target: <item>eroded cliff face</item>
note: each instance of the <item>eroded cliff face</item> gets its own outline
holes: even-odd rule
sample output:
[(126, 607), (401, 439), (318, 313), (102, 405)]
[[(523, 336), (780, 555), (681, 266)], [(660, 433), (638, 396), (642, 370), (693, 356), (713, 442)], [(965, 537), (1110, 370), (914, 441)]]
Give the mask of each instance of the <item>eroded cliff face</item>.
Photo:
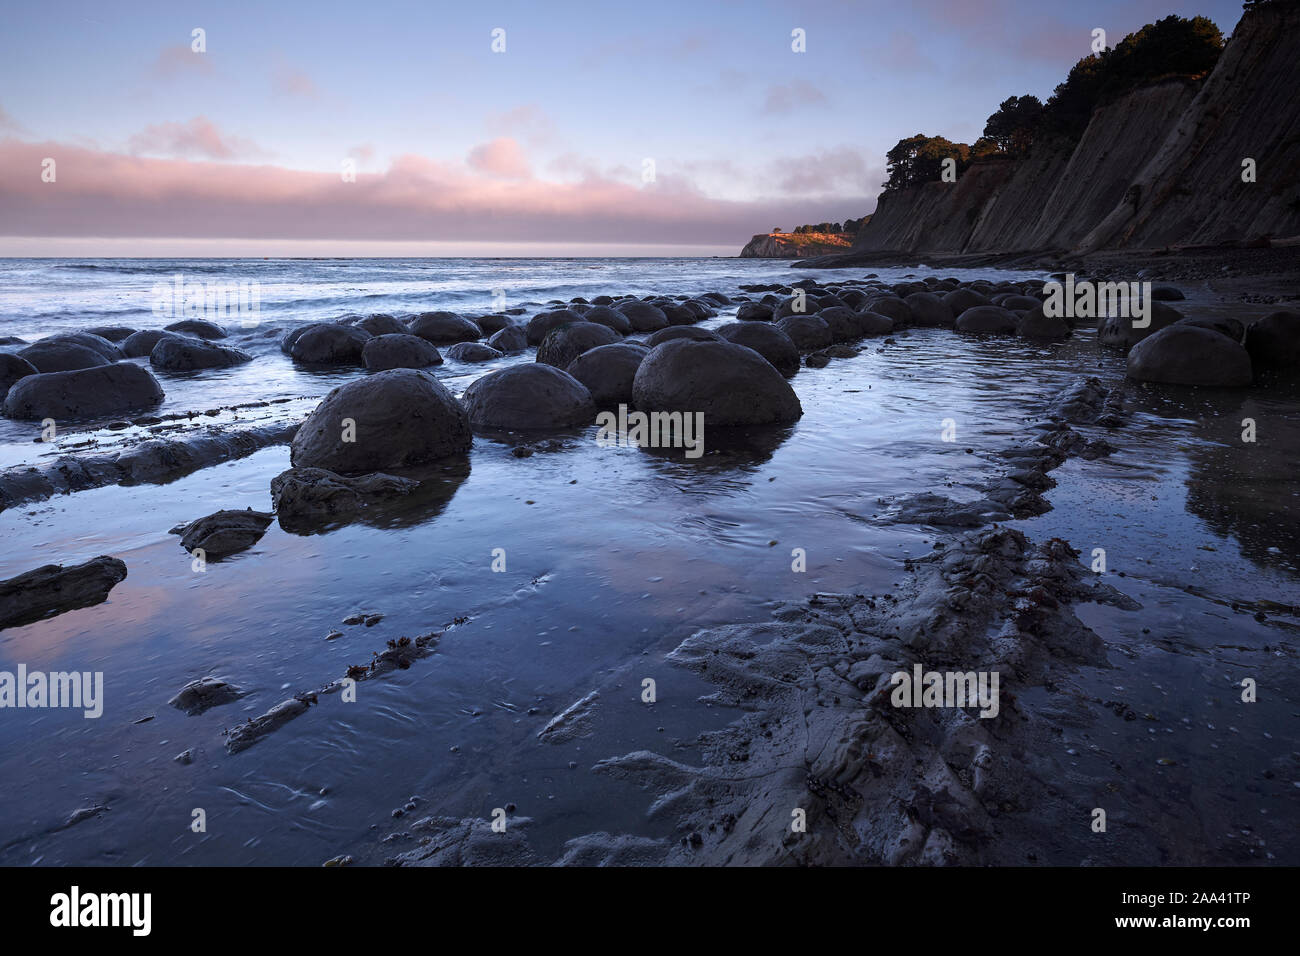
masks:
[[(1041, 143), (1023, 160), (997, 159), (973, 163), (954, 183), (931, 183), (881, 196), (876, 212), (854, 240), (853, 252), (990, 253), (1091, 251), (1122, 248), (1148, 249), (1300, 235), (1300, 63), (1300, 2), (1247, 10), (1212, 74), (1203, 80), (1175, 76), (1140, 88), (1097, 110), (1078, 144)], [(1257, 182), (1242, 182), (1242, 161), (1255, 159)]]
[[(1133, 176), (1134, 202), (1119, 205), (1080, 242), (1082, 251), (1123, 247), (1144, 248), (1255, 239), (1262, 236), (1293, 237), (1300, 231), (1300, 3), (1256, 7), (1244, 15), (1216, 67), (1147, 164)], [(1243, 182), (1243, 160), (1255, 160), (1255, 182)]]

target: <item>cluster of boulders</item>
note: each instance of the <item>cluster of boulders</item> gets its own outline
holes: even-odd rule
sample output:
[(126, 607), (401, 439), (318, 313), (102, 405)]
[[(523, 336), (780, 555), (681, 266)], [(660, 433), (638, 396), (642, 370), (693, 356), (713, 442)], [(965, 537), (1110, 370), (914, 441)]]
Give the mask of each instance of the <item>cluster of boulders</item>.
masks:
[(159, 329), (138, 330), (119, 326), (101, 326), (81, 332), (61, 333), (49, 336), (12, 353), (0, 353), (0, 393), (5, 417), (30, 420), (89, 419), (151, 408), (161, 401), (165, 393), (150, 369), (123, 360), (147, 357), (153, 370), (174, 373), (229, 367), (251, 361), (252, 356), (243, 350), (214, 342), (228, 335), (224, 328), (203, 319), (186, 319)]

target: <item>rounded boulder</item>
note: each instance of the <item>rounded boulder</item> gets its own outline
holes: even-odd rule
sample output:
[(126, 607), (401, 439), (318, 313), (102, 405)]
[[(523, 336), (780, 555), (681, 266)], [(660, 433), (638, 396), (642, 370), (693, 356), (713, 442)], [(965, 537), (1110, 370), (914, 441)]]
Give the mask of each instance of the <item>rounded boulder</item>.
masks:
[(464, 393), (463, 400), (472, 424), (477, 427), (513, 430), (531, 430), (573, 427), (589, 423), (596, 414), (591, 392), (578, 380), (563, 370), (542, 362), (534, 362), (517, 365), (491, 373), (473, 382)]
[(343, 474), (357, 474), (418, 465), (467, 451), (473, 441), (467, 413), (451, 392), (429, 373), (414, 369), (392, 369), (367, 376), (338, 387), (329, 392), (298, 430), (290, 448), (293, 467), (316, 467)]
[(639, 410), (693, 413), (703, 413), (705, 425), (719, 427), (786, 423), (796, 421), (803, 413), (799, 400), (790, 385), (771, 363), (756, 351), (728, 341), (702, 341), (676, 340), (651, 350), (637, 371), (633, 389), (635, 403)]

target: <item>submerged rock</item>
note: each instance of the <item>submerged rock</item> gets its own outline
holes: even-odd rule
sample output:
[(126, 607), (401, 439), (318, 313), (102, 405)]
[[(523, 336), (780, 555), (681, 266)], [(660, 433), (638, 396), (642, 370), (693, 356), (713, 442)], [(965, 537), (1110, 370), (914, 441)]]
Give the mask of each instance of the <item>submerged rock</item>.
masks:
[(192, 681), (185, 686), (167, 703), (191, 716), (198, 715), (211, 708), (232, 702), (244, 696), (244, 692), (238, 687), (224, 680), (209, 676)]
[(273, 506), (282, 526), (289, 531), (306, 530), (333, 523), (352, 520), (360, 512), (372, 507), (392, 502), (410, 494), (419, 487), (419, 481), (378, 473), (349, 478), (321, 468), (291, 468), (276, 476), (271, 483)]
[(1249, 386), (1253, 379), (1250, 355), (1244, 347), (1216, 331), (1179, 323), (1162, 329), (1138, 342), (1128, 354), (1127, 373), (1129, 377), (1141, 381), (1178, 385), (1236, 387)]
[(344, 473), (358, 474), (421, 464), (466, 451), (473, 441), (467, 414), (455, 397), (429, 373), (412, 369), (396, 369), (380, 372), (333, 389), (300, 427), (291, 445), (291, 461), (295, 467), (316, 467)]
[(181, 546), (191, 554), (197, 549), (201, 549), (209, 560), (236, 553), (252, 546), (260, 540), (274, 518), (273, 514), (247, 510), (222, 510), (177, 527), (172, 532), (181, 535)]
[(477, 427), (517, 430), (562, 428), (588, 424), (593, 419), (596, 410), (591, 394), (583, 384), (565, 371), (544, 363), (534, 362), (495, 371), (473, 382), (465, 392), (463, 400), (471, 422)]
[(551, 743), (561, 743), (582, 737), (590, 736), (593, 731), (596, 703), (600, 696), (598, 692), (593, 691), (571, 705), (547, 723), (537, 735), (539, 739)]
[(262, 738), (308, 710), (311, 703), (315, 701), (315, 694), (309, 694), (283, 701), (265, 713), (238, 726), (227, 734), (226, 748), (229, 754), (238, 753), (252, 745)]
[(756, 425), (793, 422), (803, 415), (803, 410), (795, 393), (783, 376), (771, 363), (756, 351), (727, 341), (705, 342), (678, 340), (663, 344), (650, 352), (639, 368), (634, 381), (634, 400), (639, 409), (647, 411), (703, 412), (706, 426)]
[(68, 567), (50, 564), (0, 582), (0, 628), (19, 626), (76, 609), (93, 606), (106, 600), (110, 591), (127, 576), (126, 564), (119, 559), (108, 556), (100, 556), (81, 564)]
[(148, 370), (131, 363), (120, 363), (72, 371), (43, 373), (22, 378), (11, 387), (4, 400), (4, 415), (10, 418), (29, 420), (52, 418), (56, 420), (94, 418), (131, 410), (142, 410), (158, 404), (164, 397), (164, 390)]

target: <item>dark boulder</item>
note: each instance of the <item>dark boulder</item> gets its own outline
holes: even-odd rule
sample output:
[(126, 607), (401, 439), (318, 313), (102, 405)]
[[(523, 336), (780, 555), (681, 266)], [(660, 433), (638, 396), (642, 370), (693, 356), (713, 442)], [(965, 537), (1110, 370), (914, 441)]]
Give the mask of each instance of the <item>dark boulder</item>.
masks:
[(636, 343), (620, 342), (621, 343), (600, 346), (583, 353), (572, 361), (566, 369), (568, 373), (588, 389), (596, 406), (602, 408), (623, 404), (631, 405), (633, 384), (636, 372), (649, 351)]
[(955, 327), (957, 332), (974, 333), (1015, 334), (1019, 324), (1019, 316), (1008, 310), (994, 305), (984, 305), (966, 309), (956, 318)]
[(120, 346), (126, 357), (133, 358), (148, 357), (159, 341), (169, 338), (187, 341), (201, 341), (175, 333), (159, 329), (138, 330), (123, 341)]
[(389, 334), (379, 334), (366, 341), (362, 350), (362, 360), (366, 369), (376, 372), (400, 368), (416, 369), (442, 364), (443, 359), (437, 348), (423, 338), (404, 332)]
[(82, 345), (64, 342), (49, 342), (43, 340), (21, 350), (17, 354), (40, 372), (48, 373), (87, 369), (110, 364), (109, 360), (97, 351)]
[(209, 340), (227, 337), (227, 331), (220, 326), (209, 321), (198, 319), (185, 319), (163, 327), (168, 331), (186, 334)]
[(294, 361), (306, 365), (326, 366), (339, 365), (362, 365), (364, 346), (372, 336), (360, 328), (331, 324), (309, 326), (297, 335), (291, 346), (290, 354)]
[(201, 369), (230, 367), (252, 361), (252, 356), (241, 349), (213, 344), (199, 340), (189, 340), (179, 337), (168, 337), (159, 340), (149, 355), (150, 365), (156, 369), (176, 372), (191, 371)]
[(51, 418), (57, 420), (95, 418), (123, 412), (150, 408), (162, 401), (165, 392), (148, 369), (132, 363), (114, 363), (86, 369), (36, 374), (20, 379), (10, 389), (4, 400), (5, 417), (27, 420), (40, 420)]
[(463, 400), (470, 419), (475, 427), (515, 430), (564, 428), (588, 424), (595, 415), (595, 406), (590, 392), (581, 382), (563, 370), (542, 362), (533, 362), (495, 371), (473, 382), (464, 393)]
[(97, 326), (84, 330), (87, 334), (94, 335), (114, 343), (118, 343), (127, 338), (138, 330), (130, 327), (116, 326)]
[(718, 340), (718, 336), (714, 332), (689, 325), (671, 325), (667, 328), (663, 329), (648, 336), (645, 341), (646, 346), (652, 348), (664, 342), (682, 338), (698, 341)]
[(9, 353), (0, 353), (0, 401), (4, 398), (11, 386), (20, 379), (27, 376), (37, 374), (38, 370), (29, 362), (19, 356)]
[(419, 314), (409, 319), (408, 326), (410, 332), (436, 345), (476, 340), (482, 337), (483, 331), (476, 323), (458, 314), (444, 311), (434, 311)]
[(291, 463), (296, 467), (315, 467), (346, 474), (357, 474), (413, 466), (467, 451), (473, 440), (465, 410), (450, 392), (428, 372), (404, 368), (379, 372), (335, 388), (329, 392), (298, 430), (291, 446)]
[[(1098, 332), (1098, 341), (1103, 347), (1127, 351), (1145, 338), (1164, 328), (1174, 324), (1184, 317), (1182, 313), (1157, 301), (1148, 301), (1147, 305), (1150, 311), (1145, 320), (1119, 315), (1107, 317), (1101, 322)], [(1140, 321), (1145, 322), (1143, 326), (1133, 324)]]
[(1161, 329), (1134, 345), (1127, 357), (1127, 375), (1135, 380), (1178, 385), (1232, 387), (1243, 387), (1251, 384), (1253, 376), (1250, 356), (1244, 347), (1218, 332), (1209, 329), (1178, 323)]
[[(933, 327), (954, 328), (955, 319), (952, 310), (946, 302), (930, 292), (915, 292), (905, 297), (904, 301), (910, 311), (912, 324), (919, 327)], [(873, 311), (884, 311), (873, 304)]]
[(494, 333), (486, 342), (489, 346), (503, 353), (523, 352), (528, 347), (526, 330), (521, 325), (510, 325)]
[(786, 333), (776, 325), (759, 322), (738, 322), (722, 325), (716, 331), (719, 338), (755, 350), (785, 377), (791, 377), (798, 372), (800, 365), (799, 349)]
[(406, 334), (408, 330), (405, 324), (390, 314), (379, 313), (370, 315), (355, 322), (354, 326), (374, 336), (394, 334)]
[(449, 358), (466, 363), (475, 363), (489, 361), (502, 357), (503, 352), (489, 345), (478, 342), (459, 342), (447, 348), (446, 353)]
[(577, 313), (567, 309), (559, 309), (540, 313), (532, 317), (526, 327), (526, 337), (528, 345), (540, 345), (550, 332), (564, 325), (583, 322), (583, 317)]
[(632, 327), (627, 317), (617, 310), (606, 305), (596, 305), (583, 314), (582, 319), (588, 322), (604, 325), (623, 335), (632, 333)]
[(773, 306), (760, 302), (747, 302), (740, 305), (737, 315), (738, 321), (752, 321), (771, 322), (775, 319)]
[(794, 315), (785, 317), (775, 323), (795, 344), (801, 350), (823, 348), (833, 344), (834, 338), (828, 323), (817, 315)]
[(634, 382), (634, 400), (638, 409), (649, 412), (655, 411), (703, 413), (705, 426), (761, 425), (793, 422), (802, 416), (802, 408), (792, 388), (779, 371), (757, 351), (726, 341), (704, 341), (676, 340), (651, 350), (638, 369)]
[(622, 338), (615, 330), (603, 325), (585, 322), (562, 325), (552, 330), (538, 347), (536, 361), (564, 369), (576, 358), (584, 352), (597, 347), (621, 342)]
[(1245, 345), (1255, 366), (1273, 368), (1300, 369), (1300, 312), (1283, 310), (1272, 313), (1252, 323), (1247, 329), (1245, 335)]
[(627, 318), (634, 332), (643, 333), (654, 332), (666, 327), (669, 323), (664, 311), (653, 304), (634, 299), (619, 302), (615, 307), (619, 311)]

